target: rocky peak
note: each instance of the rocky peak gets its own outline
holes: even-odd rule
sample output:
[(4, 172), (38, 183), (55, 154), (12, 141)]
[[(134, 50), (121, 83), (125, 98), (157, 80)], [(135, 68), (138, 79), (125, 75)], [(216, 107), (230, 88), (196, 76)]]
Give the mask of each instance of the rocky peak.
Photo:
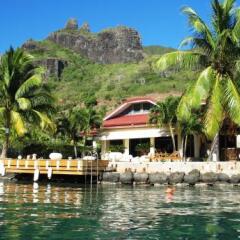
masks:
[(85, 22), (84, 22), (82, 26), (81, 26), (79, 30), (82, 31), (87, 32), (91, 32), (89, 23)]
[(78, 30), (78, 21), (76, 19), (72, 18), (68, 20), (66, 24), (65, 29), (70, 30)]
[(29, 51), (40, 50), (40, 48), (38, 42), (33, 40), (34, 39), (30, 39), (26, 41), (22, 46), (22, 48)]
[(98, 33), (92, 33), (88, 24), (84, 23), (81, 28), (76, 31), (76, 25), (75, 23), (74, 31), (65, 31), (65, 29), (69, 29), (71, 28), (66, 28), (62, 30), (52, 33), (48, 38), (48, 40), (52, 41), (63, 47), (68, 48), (86, 57), (95, 62), (107, 64), (114, 63), (120, 63), (137, 62), (143, 59), (143, 49), (141, 44), (141, 40), (138, 32), (131, 28), (122, 26), (108, 29), (102, 31)]

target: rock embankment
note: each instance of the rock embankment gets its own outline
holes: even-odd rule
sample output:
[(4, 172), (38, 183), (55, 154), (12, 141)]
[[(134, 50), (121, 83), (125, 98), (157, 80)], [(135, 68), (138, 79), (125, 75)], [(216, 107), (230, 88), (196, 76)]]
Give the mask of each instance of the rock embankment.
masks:
[(144, 172), (140, 173), (133, 173), (129, 171), (124, 173), (110, 172), (104, 172), (101, 178), (102, 183), (109, 183), (132, 184), (140, 184), (161, 185), (174, 185), (184, 183), (184, 184), (193, 185), (203, 183), (207, 185), (211, 185), (225, 183), (236, 184), (240, 184), (240, 174), (235, 174), (231, 176), (224, 173), (219, 173), (211, 172), (201, 173), (196, 168), (187, 174), (183, 172), (175, 172), (168, 174), (164, 172), (148, 173)]

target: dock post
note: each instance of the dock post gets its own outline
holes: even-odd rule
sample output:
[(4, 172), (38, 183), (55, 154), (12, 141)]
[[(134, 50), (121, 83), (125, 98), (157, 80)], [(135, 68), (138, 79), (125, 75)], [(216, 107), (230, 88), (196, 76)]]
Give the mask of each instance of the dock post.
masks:
[(34, 179), (33, 177), (34, 182), (38, 181), (39, 179), (40, 172), (38, 168), (36, 168), (34, 172)]
[(4, 163), (2, 162), (0, 162), (0, 172), (1, 176), (5, 176), (6, 170), (4, 166)]
[(67, 163), (67, 169), (70, 169), (71, 161), (72, 160), (68, 158)]
[(38, 167), (38, 161), (36, 160), (34, 160), (34, 169), (37, 169)]
[(60, 166), (60, 160), (57, 160), (56, 167), (58, 170)]
[(28, 159), (26, 159), (25, 164), (25, 168), (28, 168)]
[(46, 160), (46, 169), (50, 168), (49, 167), (49, 160)]
[(78, 161), (77, 164), (77, 169), (80, 170), (80, 159), (76, 160)]
[(49, 181), (52, 177), (52, 172), (53, 172), (51, 167), (49, 167), (48, 170), (47, 174)]
[(11, 159), (8, 159), (8, 168), (10, 168), (11, 164)]
[(19, 168), (19, 159), (17, 159), (16, 164), (16, 168)]

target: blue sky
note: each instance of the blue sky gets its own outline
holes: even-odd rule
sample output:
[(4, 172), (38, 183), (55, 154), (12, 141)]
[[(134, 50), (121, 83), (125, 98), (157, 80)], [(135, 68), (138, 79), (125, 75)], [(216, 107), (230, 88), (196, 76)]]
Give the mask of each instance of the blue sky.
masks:
[(90, 25), (93, 32), (97, 32), (105, 28), (120, 25), (126, 25), (137, 29), (140, 33), (143, 45), (161, 45), (174, 47), (178, 47), (179, 42), (189, 33), (186, 18), (180, 11), (181, 7), (186, 6), (192, 6), (206, 21), (210, 16), (210, 0), (3, 0), (1, 3), (0, 26), (0, 53), (4, 52), (11, 45), (15, 47), (19, 46), (30, 38), (38, 40), (45, 38), (52, 31), (62, 28), (65, 24), (68, 18), (74, 17), (78, 19), (79, 25), (87, 21)]

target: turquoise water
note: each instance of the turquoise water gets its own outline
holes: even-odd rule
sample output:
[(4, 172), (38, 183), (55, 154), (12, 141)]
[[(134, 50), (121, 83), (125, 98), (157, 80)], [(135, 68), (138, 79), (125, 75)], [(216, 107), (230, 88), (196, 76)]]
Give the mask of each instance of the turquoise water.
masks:
[(192, 188), (184, 187), (178, 187), (173, 195), (166, 195), (163, 187), (120, 186), (106, 185), (92, 188), (78, 185), (30, 184), (0, 183), (0, 239), (83, 239), (182, 239), (238, 239), (240, 235), (240, 188), (231, 186), (219, 187), (198, 187)]

